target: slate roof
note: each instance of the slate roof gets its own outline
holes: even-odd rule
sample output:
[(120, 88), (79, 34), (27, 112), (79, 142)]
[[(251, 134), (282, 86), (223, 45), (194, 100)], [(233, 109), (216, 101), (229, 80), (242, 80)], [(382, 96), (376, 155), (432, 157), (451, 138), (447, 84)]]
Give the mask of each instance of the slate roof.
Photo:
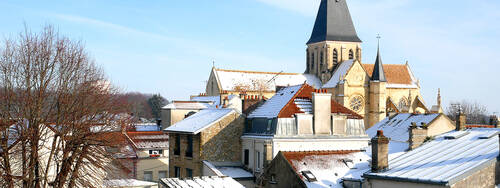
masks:
[(213, 105), (209, 102), (191, 101), (173, 101), (173, 102), (163, 107), (163, 109), (186, 109), (191, 110), (189, 109), (196, 110), (205, 109), (210, 107)]
[(332, 76), (329, 81), (325, 84), (324, 84), (322, 88), (334, 88), (340, 83), (341, 83), (344, 78), (354, 63), (354, 60), (348, 60), (343, 62), (339, 65), (339, 66), (334, 72)]
[(371, 77), (371, 80), (374, 81), (386, 82), (387, 81), (386, 79), (383, 65), (380, 53), (380, 49), (378, 46), (376, 60), (374, 66), (374, 70)]
[(335, 41), (358, 42), (362, 42), (357, 35), (346, 1), (347, 0), (322, 0), (320, 4), (318, 12), (312, 33), (310, 38), (307, 44), (309, 44), (324, 41)]
[(222, 90), (229, 91), (234, 91), (238, 87), (244, 87), (251, 91), (261, 90), (270, 91), (275, 91), (277, 86), (290, 86), (302, 84), (305, 82), (310, 85), (319, 88), (323, 85), (321, 82), (315, 75), (309, 74), (269, 72), (245, 71), (238, 70), (234, 70), (214, 69), (218, 81)]
[(498, 134), (500, 129), (491, 129), (479, 128), (477, 129), (468, 129), (464, 131), (455, 131), (438, 136), (434, 140), (389, 161), (389, 169), (385, 171), (377, 173), (366, 173), (365, 177), (369, 178), (422, 183), (431, 184), (436, 184), (449, 186), (465, 178), (487, 166), (495, 163), (499, 154), (499, 139)]
[(245, 187), (230, 177), (207, 176), (202, 176), (204, 177), (195, 177), (191, 179), (168, 178), (164, 178), (160, 180), (160, 183), (168, 188), (180, 188), (201, 187), (207, 187), (230, 188), (243, 188)]
[(270, 118), (277, 117), (280, 112), (285, 106), (295, 95), (302, 87), (302, 85), (294, 85), (296, 86), (292, 86), (284, 88), (279, 91), (272, 97), (262, 105), (260, 106), (255, 110), (249, 114), (248, 118), (265, 117)]
[(164, 131), (169, 132), (180, 133), (197, 134), (227, 116), (233, 113), (238, 113), (233, 109), (218, 109), (212, 108), (214, 109), (205, 109), (198, 112), (181, 121), (176, 123), (168, 128), (164, 129)]
[(391, 141), (408, 142), (409, 136), (408, 130), (412, 122), (415, 122), (417, 126), (421, 126), (422, 122), (423, 123), (429, 124), (442, 114), (419, 114), (401, 113), (391, 117), (387, 117), (373, 126), (369, 128), (366, 132), (370, 138), (374, 137), (377, 133), (377, 130), (383, 130), (385, 136), (391, 139)]

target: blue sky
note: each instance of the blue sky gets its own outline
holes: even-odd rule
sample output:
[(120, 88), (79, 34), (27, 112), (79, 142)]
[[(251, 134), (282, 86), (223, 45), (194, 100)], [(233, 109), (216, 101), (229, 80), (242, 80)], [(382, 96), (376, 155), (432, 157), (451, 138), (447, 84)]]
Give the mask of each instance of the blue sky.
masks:
[[(105, 70), (110, 79), (124, 91), (136, 91), (161, 94), (169, 99), (188, 99), (188, 95), (202, 93), (214, 59), (216, 67), (228, 69), (297, 72), (303, 72), (305, 68), (305, 44), (312, 30), (319, 0), (281, 0), (153, 1), (110, 0), (64, 1), (32, 1), (2, 0), (0, 36), (5, 37), (14, 36), (23, 29), (24, 23), (37, 32), (44, 24), (52, 24), (63, 34), (73, 39), (84, 41), (90, 53)], [(428, 106), (435, 104), (437, 89), (441, 88), (444, 104), (463, 99), (479, 102), (488, 106), (490, 112), (500, 112), (500, 101), (497, 96), (500, 91), (499, 57), (500, 31), (500, 0), (469, 1), (463, 0), (372, 0), (349, 0), (348, 4), (359, 36), (363, 41), (363, 63), (373, 63), (376, 52), (376, 34), (381, 33), (381, 50), (383, 62), (387, 64), (402, 64), (408, 60), (415, 74), (420, 80), (423, 96)]]

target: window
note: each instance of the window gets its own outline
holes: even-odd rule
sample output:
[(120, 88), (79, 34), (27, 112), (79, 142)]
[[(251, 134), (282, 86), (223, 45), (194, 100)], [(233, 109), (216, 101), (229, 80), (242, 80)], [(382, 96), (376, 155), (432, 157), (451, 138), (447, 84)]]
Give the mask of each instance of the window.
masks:
[(333, 63), (334, 65), (338, 63), (338, 53), (337, 49), (334, 49), (333, 52), (333, 57), (332, 55)]
[(322, 51), (320, 54), (320, 60), (319, 61), (321, 66), (321, 70), (323, 67), (323, 62), (324, 56)]
[(159, 157), (163, 154), (163, 150), (149, 150), (149, 153), (150, 157)]
[(353, 97), (352, 97), (350, 101), (350, 106), (353, 111), (357, 112), (361, 112), (363, 110), (364, 106), (364, 101), (362, 97), (358, 95)]
[(315, 60), (314, 62), (315, 57), (313, 52), (311, 55), (311, 70), (314, 70)]
[(144, 181), (153, 181), (153, 172), (151, 171), (144, 171), (144, 178), (143, 176)]
[(167, 171), (159, 171), (158, 174), (158, 178), (160, 178), (158, 179), (167, 178)]
[(193, 177), (193, 173), (192, 169), (186, 168), (186, 177), (190, 177), (189, 178)]
[(399, 110), (403, 111), (407, 111), (408, 109), (409, 104), (407, 99), (405, 98), (407, 97), (402, 97), (399, 102), (398, 106)]
[(175, 137), (175, 144), (174, 151), (174, 155), (180, 155), (180, 135), (176, 134), (174, 135)]
[(258, 151), (256, 152), (256, 156), (257, 162), (256, 160), (257, 164), (257, 167), (255, 168), (260, 169), (260, 152)]
[(176, 167), (175, 165), (174, 170), (174, 177), (179, 178), (180, 176), (180, 167)]
[(244, 151), (244, 165), (249, 165), (249, 151), (250, 150), (246, 149)]
[(193, 139), (192, 135), (188, 135), (187, 138), (187, 139), (188, 145), (187, 143), (186, 157), (193, 157)]
[(349, 51), (349, 59), (353, 59), (354, 57), (354, 53), (352, 49), (350, 50)]
[(310, 69), (310, 62), (311, 64), (309, 50), (306, 50), (306, 57), (307, 55), (306, 59), (307, 69), (306, 67), (307, 71), (307, 73)]

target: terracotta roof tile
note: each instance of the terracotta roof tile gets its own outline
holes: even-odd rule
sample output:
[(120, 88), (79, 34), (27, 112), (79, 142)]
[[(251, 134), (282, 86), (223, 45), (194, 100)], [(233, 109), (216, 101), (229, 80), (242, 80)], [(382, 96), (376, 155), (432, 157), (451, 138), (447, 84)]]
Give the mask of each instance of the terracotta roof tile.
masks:
[[(383, 65), (385, 75), (388, 83), (395, 84), (412, 84), (412, 79), (409, 71), (406, 65), (386, 64)], [(374, 64), (363, 64), (364, 69), (366, 70), (367, 74), (371, 76), (373, 72), (374, 66)]]

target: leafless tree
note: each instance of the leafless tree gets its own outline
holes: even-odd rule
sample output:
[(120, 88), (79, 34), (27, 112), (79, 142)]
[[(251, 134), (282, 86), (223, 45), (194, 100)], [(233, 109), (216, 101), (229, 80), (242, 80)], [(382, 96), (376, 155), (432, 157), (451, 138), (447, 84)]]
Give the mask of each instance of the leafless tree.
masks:
[(488, 114), (487, 107), (484, 105), (477, 102), (473, 102), (465, 100), (460, 101), (462, 102), (451, 102), (449, 106), (447, 108), (446, 113), (452, 120), (456, 121), (456, 116), (459, 112), (460, 111), (466, 115), (467, 123), (470, 124), (487, 124), (488, 122)]
[(51, 26), (47, 26), (39, 33), (34, 33), (27, 28), (17, 37), (6, 39), (0, 45), (0, 142), (1, 151), (0, 170), (2, 187), (95, 187), (112, 166), (108, 165), (113, 159), (113, 154), (106, 151), (106, 147), (115, 147), (123, 143), (116, 137), (120, 134), (112, 134), (110, 130), (124, 125), (127, 121), (123, 115), (122, 101), (116, 97), (117, 89), (107, 82), (102, 69), (96, 65), (80, 41), (73, 41), (60, 35)]

